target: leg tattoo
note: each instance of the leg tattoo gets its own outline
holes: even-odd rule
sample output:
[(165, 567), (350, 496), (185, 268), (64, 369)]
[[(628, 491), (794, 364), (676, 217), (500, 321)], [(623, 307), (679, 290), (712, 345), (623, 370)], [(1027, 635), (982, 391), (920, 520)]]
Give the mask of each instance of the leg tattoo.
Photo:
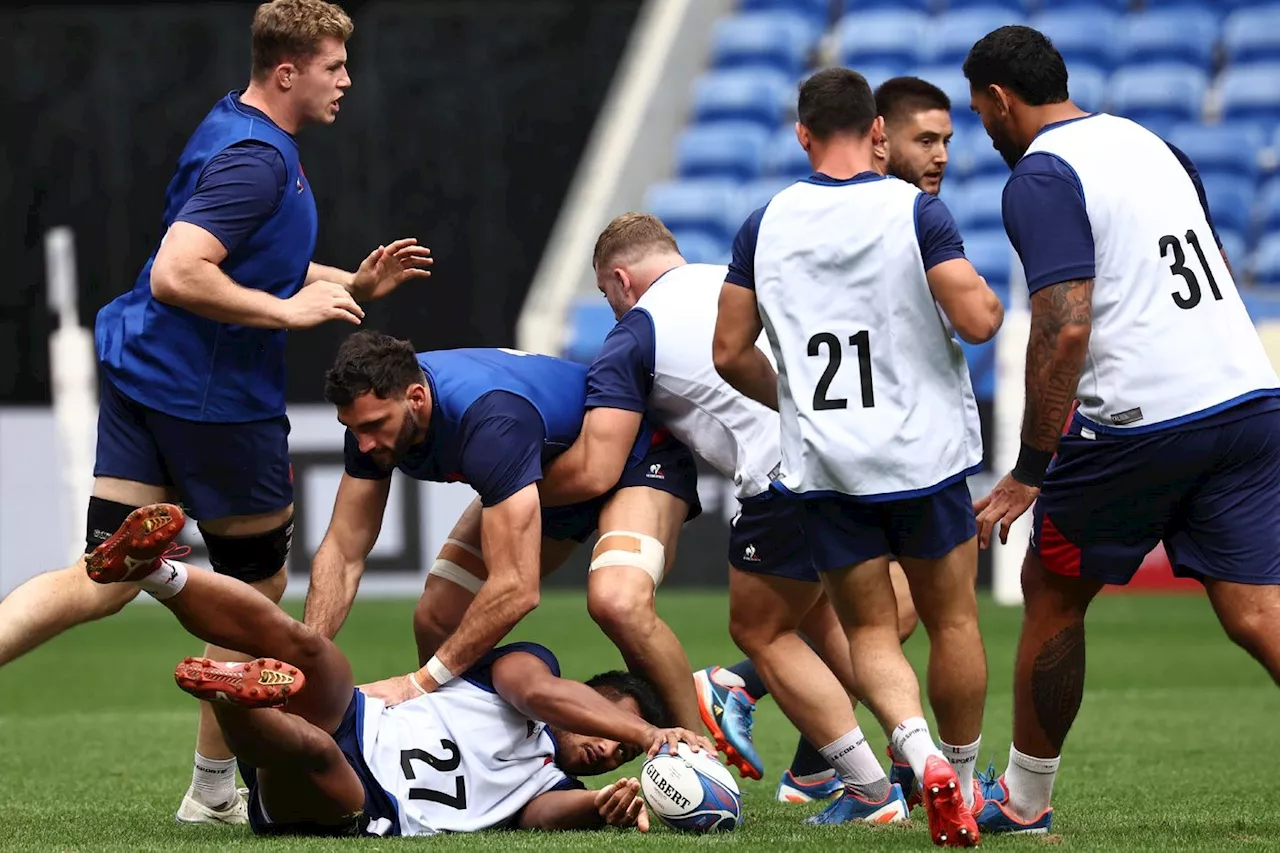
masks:
[(1045, 642), (1034, 659), (1031, 677), (1031, 687), (1034, 709), (1044, 733), (1056, 750), (1060, 752), (1068, 732), (1078, 712), (1082, 700), (1085, 670), (1085, 643), (1084, 626), (1082, 622), (1067, 627)]

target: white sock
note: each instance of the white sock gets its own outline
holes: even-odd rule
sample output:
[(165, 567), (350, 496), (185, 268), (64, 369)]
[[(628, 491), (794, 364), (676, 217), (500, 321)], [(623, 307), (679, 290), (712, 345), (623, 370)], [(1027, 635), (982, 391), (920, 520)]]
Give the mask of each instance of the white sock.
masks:
[(832, 743), (819, 749), (819, 753), (835, 770), (847, 787), (870, 802), (881, 802), (889, 792), (889, 784), (884, 771), (859, 727), (855, 728)]
[(184, 587), (188, 577), (188, 567), (181, 562), (161, 560), (159, 567), (150, 574), (138, 581), (139, 587), (157, 600), (162, 601), (175, 597)]
[(1011, 745), (1009, 762), (1004, 774), (1004, 780), (1009, 792), (1008, 810), (1023, 820), (1032, 821), (1049, 808), (1055, 778), (1061, 757), (1047, 759), (1024, 755)]
[(237, 795), (236, 786), (236, 759), (216, 760), (206, 758), (197, 751), (194, 757), (194, 765), (191, 789), (196, 799), (205, 805), (214, 808), (224, 806), (232, 802)]
[(726, 668), (721, 667), (716, 669), (710, 677), (712, 681), (722, 686), (731, 688), (736, 687), (745, 687), (745, 682), (743, 678), (733, 671)]
[(836, 771), (832, 769), (802, 776), (792, 776), (793, 781), (801, 785), (811, 785), (817, 783), (828, 781), (836, 776)]
[(891, 738), (892, 747), (899, 759), (909, 764), (919, 784), (923, 784), (925, 765), (930, 756), (944, 757), (932, 739), (927, 722), (923, 718), (918, 717), (905, 720), (895, 728)]
[(943, 742), (939, 743), (942, 752), (956, 772), (961, 790), (966, 806), (973, 808), (973, 781), (977, 757), (981, 740), (980, 736), (974, 742), (965, 746), (954, 746)]

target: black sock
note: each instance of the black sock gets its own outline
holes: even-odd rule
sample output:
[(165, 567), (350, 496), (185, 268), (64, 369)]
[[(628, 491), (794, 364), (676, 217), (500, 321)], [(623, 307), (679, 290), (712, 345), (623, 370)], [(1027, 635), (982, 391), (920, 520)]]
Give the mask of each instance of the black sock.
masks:
[(755, 666), (749, 659), (745, 659), (725, 669), (743, 678), (745, 691), (756, 701), (768, 695), (768, 689), (760, 678)]
[(830, 766), (815, 747), (806, 738), (800, 737), (790, 768), (791, 776), (798, 777), (808, 776), (831, 770)]

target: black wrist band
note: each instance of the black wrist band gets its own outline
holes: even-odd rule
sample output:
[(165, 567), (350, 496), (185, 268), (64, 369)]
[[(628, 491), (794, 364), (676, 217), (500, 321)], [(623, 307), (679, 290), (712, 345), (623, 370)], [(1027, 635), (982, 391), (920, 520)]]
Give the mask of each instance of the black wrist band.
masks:
[(1055, 452), (1039, 450), (1022, 442), (1017, 462), (1011, 473), (1012, 478), (1023, 484), (1039, 488), (1043, 483), (1046, 471)]

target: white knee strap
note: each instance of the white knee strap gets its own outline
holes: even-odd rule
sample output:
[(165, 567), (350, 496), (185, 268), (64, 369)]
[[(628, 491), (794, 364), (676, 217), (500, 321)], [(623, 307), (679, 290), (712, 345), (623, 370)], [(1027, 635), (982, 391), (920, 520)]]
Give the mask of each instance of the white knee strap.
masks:
[(661, 541), (646, 534), (629, 531), (611, 531), (600, 536), (593, 550), (593, 558), (588, 570), (592, 572), (604, 568), (616, 566), (629, 566), (638, 568), (646, 572), (654, 582), (655, 588), (661, 584), (665, 571), (665, 548)]
[(483, 571), (483, 558), (480, 550), (468, 544), (455, 539), (447, 539), (439, 555), (429, 570), (428, 574), (437, 576), (457, 584), (474, 595), (478, 593), (485, 580), (466, 567), (478, 568)]

